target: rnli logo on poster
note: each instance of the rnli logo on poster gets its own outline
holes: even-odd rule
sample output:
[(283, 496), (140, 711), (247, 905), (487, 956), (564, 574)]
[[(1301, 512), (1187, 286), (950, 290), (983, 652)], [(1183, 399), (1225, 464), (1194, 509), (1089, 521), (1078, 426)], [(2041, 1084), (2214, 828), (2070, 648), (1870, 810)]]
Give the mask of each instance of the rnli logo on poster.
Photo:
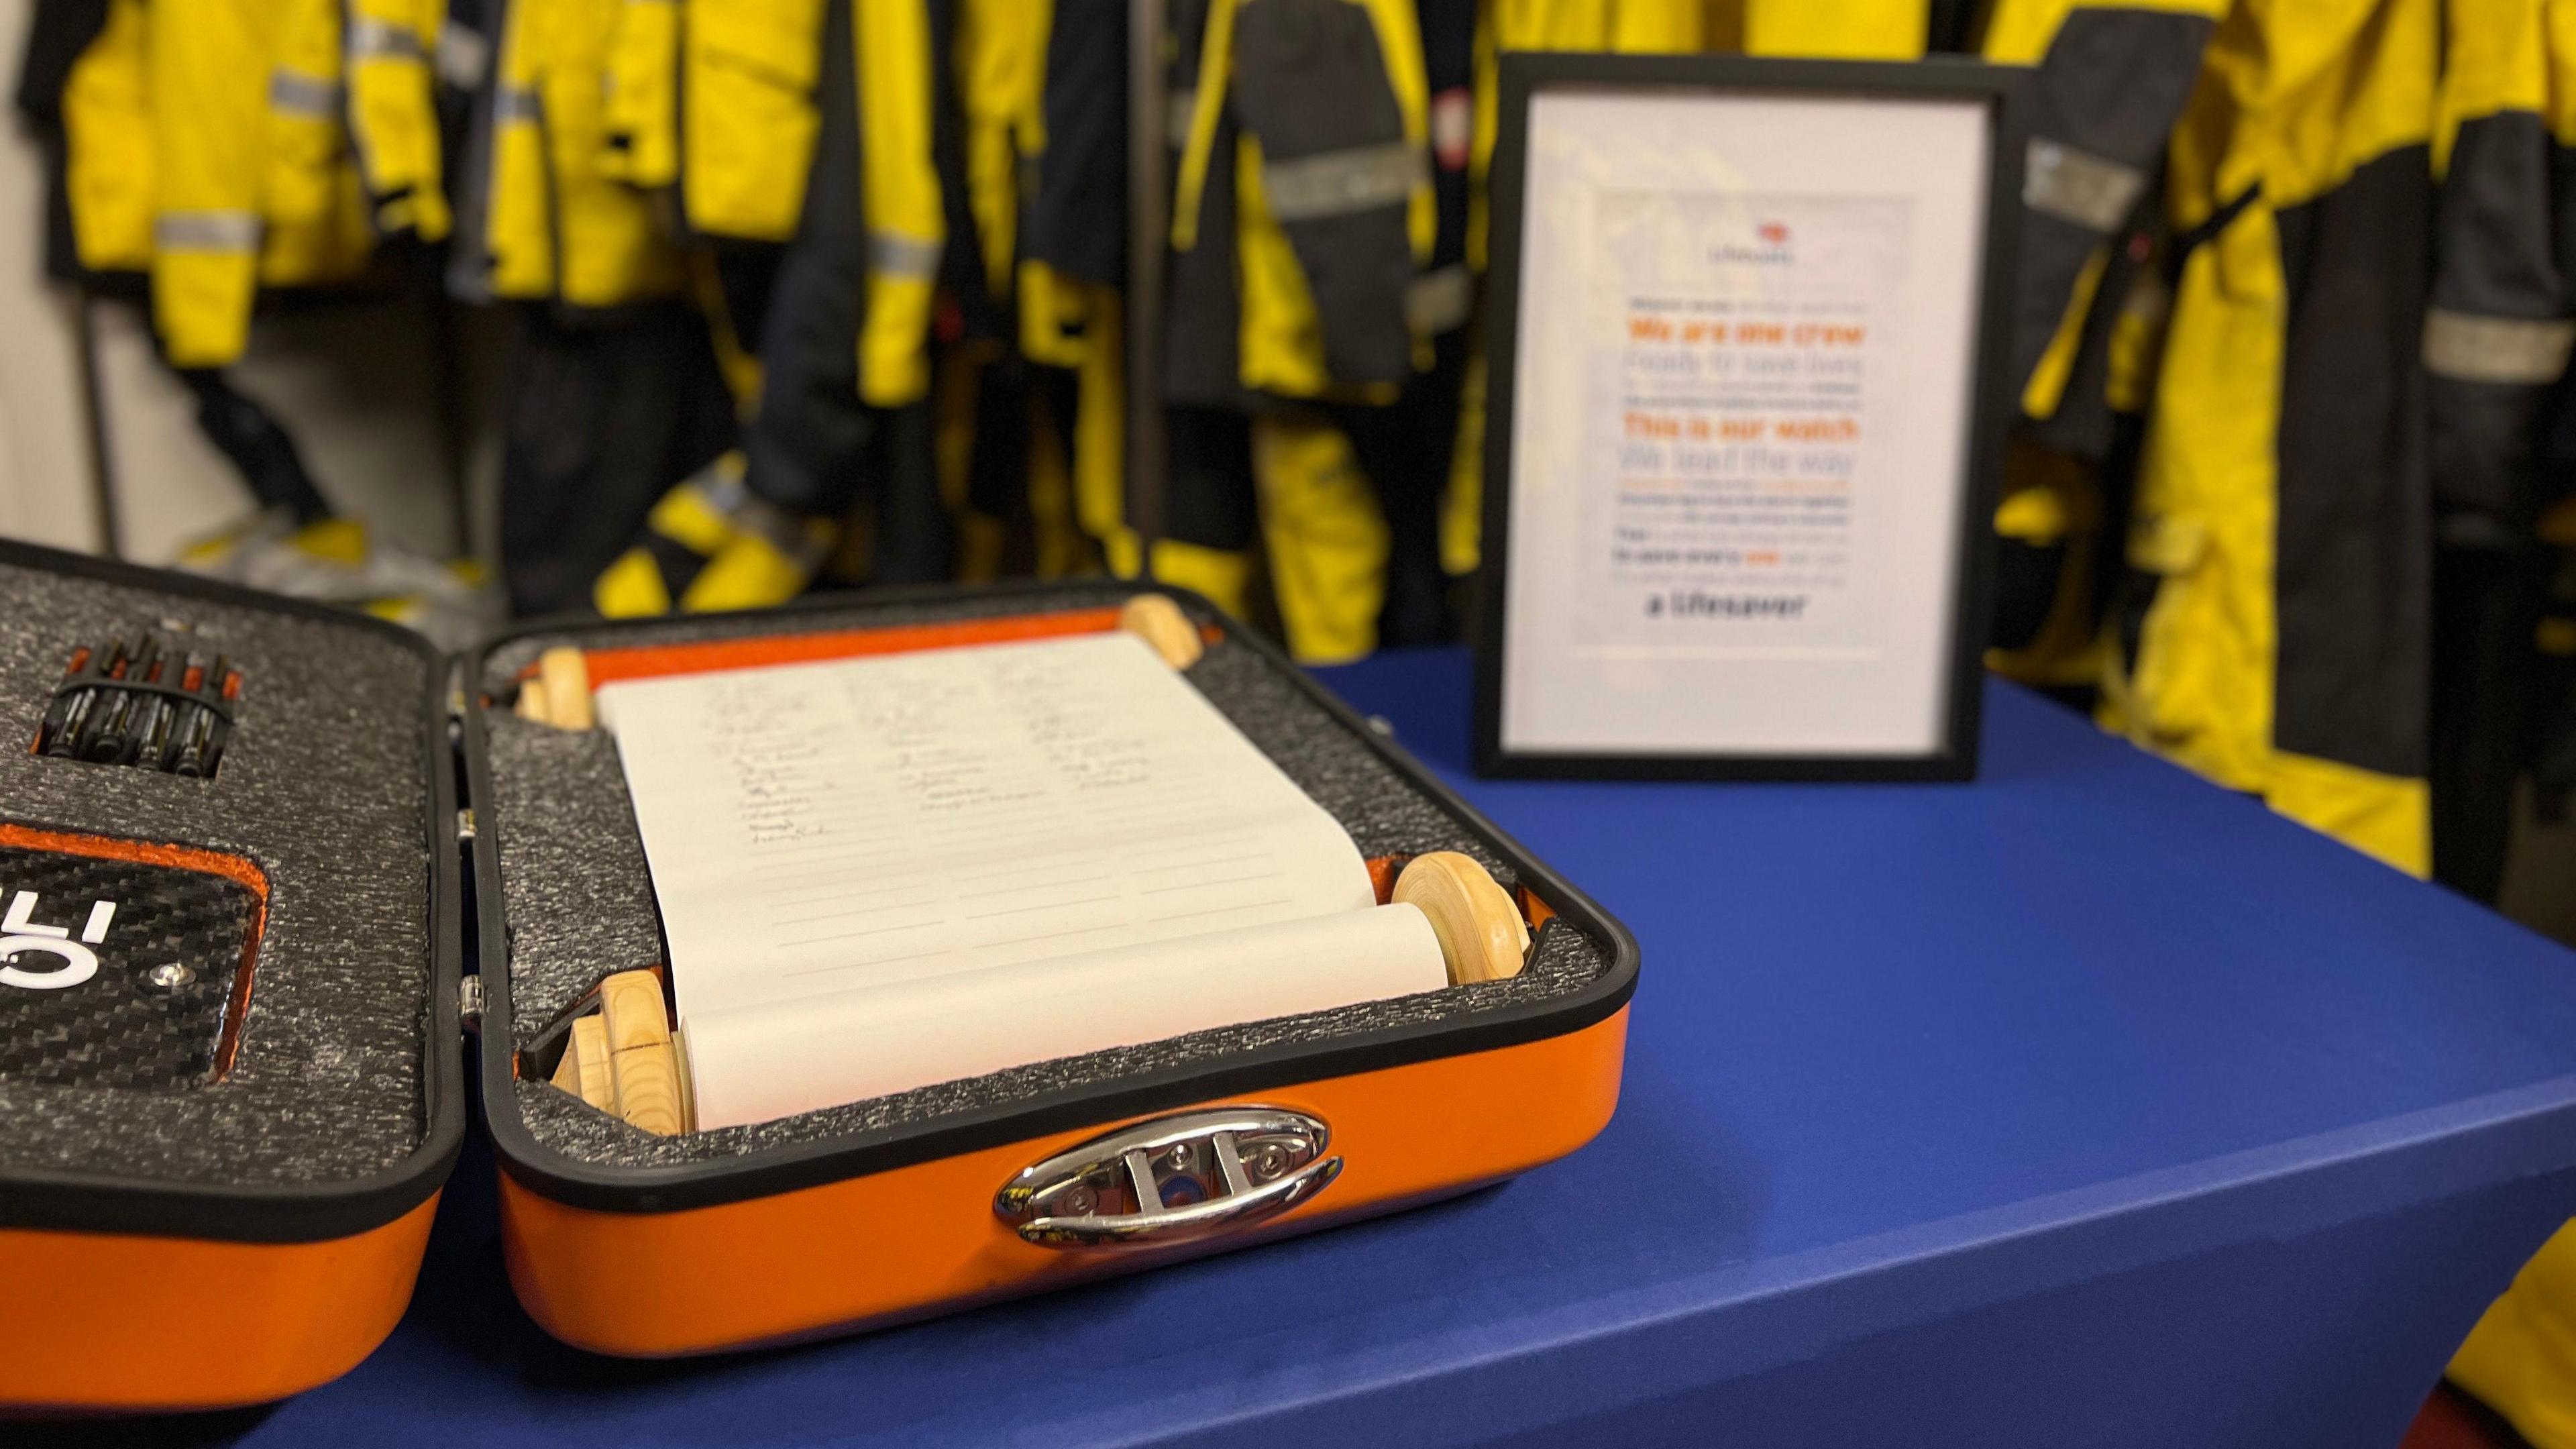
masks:
[(1768, 219), (1757, 222), (1750, 239), (1743, 240), (1727, 239), (1718, 241), (1710, 250), (1710, 261), (1720, 264), (1749, 265), (1789, 265), (1795, 261), (1790, 247), (1791, 229), (1784, 221)]

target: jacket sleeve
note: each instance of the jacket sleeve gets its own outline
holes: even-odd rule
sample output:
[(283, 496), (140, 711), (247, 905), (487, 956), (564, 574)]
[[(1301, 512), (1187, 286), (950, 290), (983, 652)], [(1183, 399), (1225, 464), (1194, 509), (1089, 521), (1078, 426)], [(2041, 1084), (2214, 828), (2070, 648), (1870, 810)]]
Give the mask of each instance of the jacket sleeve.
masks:
[(409, 234), (434, 243), (447, 235), (452, 221), (443, 188), (433, 62), (445, 9), (440, 0), (348, 0), (345, 34), (348, 129), (379, 234)]
[(238, 358), (246, 342), (262, 234), (262, 176), (270, 74), (265, 0), (157, 0), (150, 8), (149, 60), (157, 182), (153, 229), (152, 294), (155, 324), (170, 360), (180, 367), (219, 366)]
[[(103, 28), (92, 40), (75, 33), (52, 37), (62, 49), (78, 48), (62, 79), (59, 101), (63, 149), (63, 200), (68, 238), (49, 239), (49, 248), (68, 242), (69, 257), (49, 257), (49, 263), (76, 262), (79, 270), (145, 272), (150, 264), (156, 196), (152, 117), (149, 104), (148, 17), (141, 0), (116, 0), (107, 8)], [(30, 68), (21, 92), (21, 105), (42, 104), (34, 35), (30, 35)], [(48, 5), (37, 12), (39, 28), (78, 7)]]
[(543, 23), (549, 0), (503, 0), (497, 56), (484, 103), (489, 107), (489, 155), (484, 204), (484, 251), (488, 258), (488, 286), (495, 296), (521, 299), (547, 297), (554, 290), (556, 273), (541, 83), (550, 28)]
[(686, 278), (677, 252), (654, 217), (651, 197), (602, 175), (606, 65), (615, 19), (614, 0), (545, 0), (551, 22), (539, 79), (547, 185), (556, 248), (555, 291), (564, 302), (583, 307), (611, 307), (679, 292)]
[(945, 241), (945, 215), (933, 147), (932, 25), (925, 0), (852, 0), (857, 61), (862, 200), (867, 235), (866, 301), (859, 335), (861, 396), (873, 406), (896, 406), (925, 398), (929, 383), (927, 347), (933, 297)]
[(2109, 258), (2111, 242), (2136, 210), (2171, 131), (2198, 79), (2203, 52), (2227, 0), (2191, 0), (2150, 5), (2061, 0), (1997, 0), (1983, 48), (1989, 60), (2037, 66), (2026, 113), (2030, 121), (2023, 190), (2023, 232), (2010, 345), (2011, 369), (2026, 415), (2044, 418), (2054, 414)]
[(1243, 131), (1237, 173), (1243, 282), (1242, 367), (1244, 384), (1284, 395), (1312, 396), (1334, 388), (1385, 388), (1412, 377), (1420, 350), (1404, 304), (1416, 274), (1431, 252), (1437, 223), (1428, 156), (1428, 96), (1417, 19), (1407, 0), (1244, 0), (1233, 17), (1232, 102)]
[(2439, 181), (2435, 215), (2433, 284), (2423, 332), (2423, 358), (2428, 375), (2432, 472), (2438, 520), (2444, 542), (2501, 547), (2519, 540), (2535, 505), (2529, 485), (2543, 406), (2576, 341), (2555, 211), (2570, 200), (2554, 182), (2563, 147), (2552, 131), (2542, 0), (2451, 0), (2446, 9), (2445, 64), (2437, 110), (2434, 155)]

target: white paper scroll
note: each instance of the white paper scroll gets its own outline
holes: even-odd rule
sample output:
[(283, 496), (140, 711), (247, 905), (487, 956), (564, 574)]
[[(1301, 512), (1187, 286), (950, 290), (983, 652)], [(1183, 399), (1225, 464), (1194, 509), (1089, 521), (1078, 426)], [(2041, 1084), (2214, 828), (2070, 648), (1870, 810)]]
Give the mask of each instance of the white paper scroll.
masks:
[(663, 918), (680, 1026), (692, 1062), (700, 1127), (751, 1121), (1107, 1046), (1439, 987), (1448, 979), (1437, 944), (1418, 910), (1377, 907), (1366, 865), (1345, 831), (1142, 642), (1122, 633), (618, 682), (597, 692), (602, 723), (616, 734)]
[(1391, 906), (921, 979), (692, 1018), (682, 1031), (700, 1129), (758, 1121), (1011, 1067), (1202, 1030), (1436, 989), (1449, 983), (1439, 944), (1422, 912), (1409, 904)]

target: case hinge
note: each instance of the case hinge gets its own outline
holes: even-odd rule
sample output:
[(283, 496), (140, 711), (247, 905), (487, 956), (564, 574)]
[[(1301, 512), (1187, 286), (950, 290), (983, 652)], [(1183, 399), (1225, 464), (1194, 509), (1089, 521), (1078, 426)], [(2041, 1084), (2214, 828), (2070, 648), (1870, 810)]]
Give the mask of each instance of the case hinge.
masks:
[(474, 809), (469, 807), (459, 809), (457, 816), (457, 838), (464, 843), (470, 843), (476, 839), (476, 822)]
[(485, 988), (479, 976), (469, 975), (460, 979), (458, 991), (459, 1016), (463, 1024), (470, 1028), (478, 1030), (485, 1007)]

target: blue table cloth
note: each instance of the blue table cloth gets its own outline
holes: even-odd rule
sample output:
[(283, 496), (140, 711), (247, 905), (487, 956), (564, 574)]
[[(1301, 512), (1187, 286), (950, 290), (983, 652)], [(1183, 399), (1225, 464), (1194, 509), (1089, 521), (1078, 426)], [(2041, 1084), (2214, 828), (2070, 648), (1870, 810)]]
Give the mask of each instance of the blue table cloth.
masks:
[(2012, 687), (1991, 688), (1982, 780), (1958, 787), (1484, 783), (1467, 774), (1468, 661), (1448, 651), (1387, 655), (1325, 676), (1489, 814), (1629, 923), (1645, 951), (1619, 1114), (1589, 1149), (1496, 1189), (1346, 1230), (866, 1337), (711, 1361), (643, 1365), (594, 1359), (546, 1340), (514, 1306), (500, 1265), (488, 1155), (473, 1146), (444, 1203), (416, 1301), (390, 1343), (346, 1379), (279, 1407), (165, 1427), (181, 1437), (264, 1445), (1008, 1444), (1703, 1443), (1767, 1446), (2391, 1446), (2480, 1308), (2576, 1203), (2576, 955), (2201, 782)]

